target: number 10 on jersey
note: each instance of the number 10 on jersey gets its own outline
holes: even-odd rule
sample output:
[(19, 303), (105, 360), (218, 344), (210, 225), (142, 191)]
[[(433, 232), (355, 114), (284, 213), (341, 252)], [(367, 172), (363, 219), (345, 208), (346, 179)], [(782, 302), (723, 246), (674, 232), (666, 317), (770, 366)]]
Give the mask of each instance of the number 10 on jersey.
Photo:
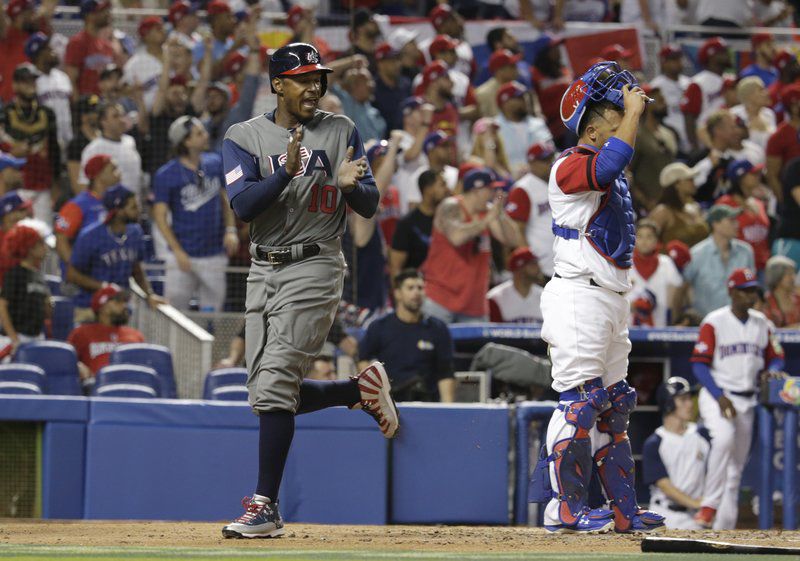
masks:
[(328, 185), (320, 186), (318, 183), (311, 186), (311, 200), (308, 209), (309, 212), (322, 212), (328, 214), (333, 214), (337, 206), (339, 190), (334, 185)]

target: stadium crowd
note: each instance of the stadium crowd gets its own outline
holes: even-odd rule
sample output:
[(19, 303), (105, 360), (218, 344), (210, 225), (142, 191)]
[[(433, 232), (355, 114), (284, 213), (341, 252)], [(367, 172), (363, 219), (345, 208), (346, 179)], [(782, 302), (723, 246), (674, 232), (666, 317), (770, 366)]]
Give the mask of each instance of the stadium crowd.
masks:
[[(219, 150), (229, 125), (273, 110), (277, 103), (266, 78), (270, 51), (262, 42), (263, 5), (173, 0), (165, 17), (140, 17), (135, 37), (112, 28), (112, 4), (106, 0), (82, 0), (78, 7), (83, 29), (68, 38), (54, 31), (55, 1), (9, 0), (0, 19), (0, 276), (0, 321), (11, 351), (21, 343), (47, 334), (50, 289), (41, 272), (48, 227), (53, 234), (61, 294), (73, 297), (75, 324), (123, 325), (121, 310), (102, 311), (118, 298), (107, 286), (128, 287), (132, 276), (154, 306), (166, 301), (183, 310), (241, 311), (245, 277), (225, 270), (249, 263), (248, 228), (229, 208)], [(401, 24), (382, 31), (374, 14), (414, 15), (408, 4), (358, 0), (350, 20), (348, 51), (336, 52), (320, 37), (313, 7), (281, 4), (292, 41), (314, 42), (333, 71), (321, 109), (350, 116), (360, 131), (381, 196), (380, 212), (371, 220), (350, 212), (344, 245), (349, 271), (344, 292), (344, 323), (362, 325), (387, 314), (400, 297), (402, 311), (368, 338), (372, 359), (381, 354), (379, 341), (411, 341), (412, 337), (391, 337), (410, 322), (444, 337), (425, 317), (448, 323), (467, 321), (540, 322), (539, 295), (553, 272), (553, 237), (547, 192), (551, 164), (575, 142), (559, 119), (561, 94), (584, 69), (569, 66), (559, 33), (569, 21), (630, 23), (649, 35), (675, 24), (696, 24), (722, 28), (795, 25), (792, 3), (779, 0), (619, 0), (523, 0), (500, 3), (479, 0), (434, 4), (427, 15), (436, 35), (424, 40)], [(750, 34), (751, 51), (733, 59), (728, 39), (716, 35), (705, 37), (696, 52), (665, 42), (658, 53), (658, 73), (641, 82), (652, 102), (645, 111), (629, 172), (638, 222), (632, 279), (630, 324), (640, 326), (697, 325), (705, 314), (729, 302), (725, 282), (739, 266), (756, 270), (763, 289), (758, 306), (778, 328), (800, 326), (800, 297), (795, 285), (800, 247), (800, 64), (792, 44), (766, 33)], [(489, 57), (478, 61), (465, 37), (465, 18), (499, 18), (486, 35)], [(524, 20), (543, 32), (529, 55), (501, 18)], [(620, 45), (604, 45), (597, 53), (627, 69), (641, 56)], [(440, 382), (450, 358), (417, 353)], [(156, 262), (164, 268), (163, 281), (152, 286), (145, 271)], [(344, 353), (359, 357), (351, 337), (333, 337)], [(98, 367), (83, 359), (82, 376), (89, 377)]]

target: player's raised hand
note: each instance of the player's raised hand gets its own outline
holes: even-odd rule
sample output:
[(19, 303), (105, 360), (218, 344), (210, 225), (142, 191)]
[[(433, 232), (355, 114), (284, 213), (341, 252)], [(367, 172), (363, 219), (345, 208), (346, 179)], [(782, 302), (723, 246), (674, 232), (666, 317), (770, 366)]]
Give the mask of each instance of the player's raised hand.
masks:
[(728, 397), (722, 395), (717, 400), (722, 414), (724, 418), (729, 419), (733, 419), (737, 416), (736, 410), (734, 406)]
[(303, 138), (304, 130), (302, 125), (299, 125), (294, 131), (291, 136), (287, 148), (287, 157), (285, 166), (286, 170), (290, 177), (293, 177), (301, 168), (300, 145)]
[(643, 90), (637, 86), (633, 88), (626, 84), (622, 89), (625, 113), (631, 113), (640, 115), (643, 112), (648, 99)]
[(353, 161), (354, 148), (352, 146), (347, 149), (345, 157), (339, 167), (337, 175), (337, 185), (340, 190), (345, 193), (351, 192), (357, 185), (359, 180), (364, 177), (368, 169), (367, 160), (365, 156)]

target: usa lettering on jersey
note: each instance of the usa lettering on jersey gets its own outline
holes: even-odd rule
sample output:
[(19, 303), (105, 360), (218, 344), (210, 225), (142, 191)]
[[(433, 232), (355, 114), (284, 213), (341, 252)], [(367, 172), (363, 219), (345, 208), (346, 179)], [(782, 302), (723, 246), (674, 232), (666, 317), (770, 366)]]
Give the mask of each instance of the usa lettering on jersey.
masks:
[[(301, 160), (301, 167), (293, 177), (309, 176), (318, 171), (322, 171), (328, 177), (333, 177), (332, 168), (330, 161), (325, 150), (313, 150), (309, 151), (306, 147), (301, 146), (299, 151)], [(270, 168), (271, 172), (275, 173), (280, 167), (284, 166), (287, 160), (287, 155), (285, 152), (281, 154), (269, 156)]]

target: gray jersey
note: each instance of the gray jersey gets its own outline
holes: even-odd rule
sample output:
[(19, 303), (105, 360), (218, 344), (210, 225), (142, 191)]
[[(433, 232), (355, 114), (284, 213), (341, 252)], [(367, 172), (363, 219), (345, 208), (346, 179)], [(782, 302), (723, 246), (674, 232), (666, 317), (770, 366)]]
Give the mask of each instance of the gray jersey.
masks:
[[(327, 241), (340, 236), (344, 233), (346, 208), (342, 193), (336, 185), (337, 171), (350, 145), (354, 147), (353, 160), (363, 155), (363, 146), (352, 119), (318, 110), (313, 119), (304, 125), (304, 134), (300, 149), (302, 163), (301, 168), (272, 204), (250, 222), (250, 236), (253, 243), (272, 247)], [(234, 125), (227, 131), (223, 147), (228, 194), (230, 200), (247, 189), (271, 176), (286, 162), (286, 151), (291, 132), (275, 124), (267, 114)], [(375, 182), (370, 174), (364, 180)]]

